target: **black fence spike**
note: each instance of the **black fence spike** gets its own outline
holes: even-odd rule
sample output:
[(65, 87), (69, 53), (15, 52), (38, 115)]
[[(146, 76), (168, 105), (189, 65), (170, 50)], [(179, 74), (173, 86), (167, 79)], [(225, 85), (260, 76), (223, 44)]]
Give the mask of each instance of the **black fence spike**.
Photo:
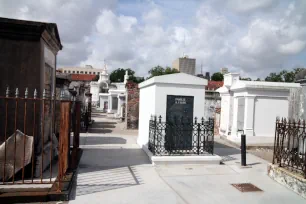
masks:
[(10, 93), (9, 87), (7, 87), (6, 92), (6, 97), (9, 97), (9, 93)]

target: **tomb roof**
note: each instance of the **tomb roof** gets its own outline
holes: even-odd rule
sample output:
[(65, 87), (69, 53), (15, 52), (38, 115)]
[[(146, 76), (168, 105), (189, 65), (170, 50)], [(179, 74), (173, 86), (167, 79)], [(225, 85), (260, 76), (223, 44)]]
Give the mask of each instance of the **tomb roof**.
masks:
[(51, 37), (55, 42), (60, 50), (61, 50), (63, 46), (62, 46), (57, 26), (55, 23), (38, 22), (34, 21), (29, 21), (14, 19), (4, 18), (0, 17), (0, 36), (3, 37), (15, 39), (29, 39), (31, 40), (38, 39), (43, 35), (44, 31), (47, 31)]
[(141, 88), (152, 85), (157, 84), (175, 84), (188, 85), (203, 86), (207, 86), (207, 80), (199, 77), (183, 73), (177, 73), (175, 74), (171, 74), (159, 76), (154, 77), (147, 80), (139, 84), (139, 88)]

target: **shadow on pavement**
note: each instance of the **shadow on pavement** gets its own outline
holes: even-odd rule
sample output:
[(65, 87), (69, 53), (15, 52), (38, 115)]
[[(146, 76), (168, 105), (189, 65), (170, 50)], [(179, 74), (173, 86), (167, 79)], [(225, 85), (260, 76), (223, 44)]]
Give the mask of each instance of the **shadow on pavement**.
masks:
[(83, 150), (83, 154), (82, 159), (79, 166), (77, 178), (77, 183), (73, 185), (77, 186), (72, 194), (73, 195), (71, 199), (75, 199), (75, 196), (85, 195), (100, 192), (139, 185), (143, 184), (143, 182), (138, 174), (137, 169), (133, 166), (138, 165), (147, 164), (151, 164), (146, 154), (140, 149), (124, 149), (120, 148), (106, 149), (89, 149), (87, 148)]
[[(89, 134), (85, 137), (81, 137), (81, 143), (84, 143), (82, 157), (79, 165), (76, 182), (73, 189), (71, 199), (74, 200), (76, 196), (80, 196), (117, 189), (129, 187), (143, 184), (135, 166), (145, 164), (151, 164), (147, 156), (142, 149), (127, 145), (127, 140), (119, 136), (105, 136), (102, 134), (114, 132), (113, 131), (116, 126), (117, 122), (102, 121), (104, 122), (96, 122), (89, 128), (88, 133), (101, 133), (98, 136)], [(101, 144), (109, 144), (106, 146), (98, 146), (92, 147), (89, 145), (98, 145)], [(125, 145), (123, 147), (119, 144)]]
[(87, 137), (83, 137), (79, 138), (83, 141), (84, 140), (87, 142), (84, 144), (83, 142), (82, 144), (87, 145), (91, 145), (108, 144), (126, 144), (126, 139), (125, 139), (121, 137), (101, 137), (93, 136), (89, 136)]
[(236, 158), (229, 156), (231, 155), (240, 154), (241, 151), (240, 150), (223, 144), (216, 142), (214, 142), (214, 153), (222, 158), (222, 162), (230, 161), (234, 160), (238, 160)]

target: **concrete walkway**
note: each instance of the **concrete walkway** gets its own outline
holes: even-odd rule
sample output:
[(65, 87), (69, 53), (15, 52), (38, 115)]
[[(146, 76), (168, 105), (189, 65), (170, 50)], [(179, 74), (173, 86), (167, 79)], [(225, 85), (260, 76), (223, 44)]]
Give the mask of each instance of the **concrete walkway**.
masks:
[[(240, 161), (240, 150), (218, 143), (215, 146), (215, 153), (220, 155), (224, 160), (224, 165), (206, 165), (208, 166), (197, 165), (163, 166), (153, 167), (150, 163), (147, 156), (139, 147), (136, 143), (137, 131), (122, 131), (123, 125), (102, 115), (98, 115), (94, 118), (95, 122), (89, 133), (85, 133), (81, 134), (81, 146), (84, 150), (80, 163), (74, 197), (69, 203), (137, 203), (141, 204), (150, 203), (158, 204), (187, 203), (191, 204), (196, 203), (206, 204), (243, 203), (253, 204), (254, 203), (293, 203), (297, 204), (302, 203), (306, 203), (306, 200), (289, 190), (275, 182), (267, 176), (267, 162), (253, 155), (247, 155), (247, 161), (253, 168), (240, 169), (238, 162)], [(243, 193), (234, 188), (231, 184), (237, 183), (252, 183), (264, 191), (261, 192)]]

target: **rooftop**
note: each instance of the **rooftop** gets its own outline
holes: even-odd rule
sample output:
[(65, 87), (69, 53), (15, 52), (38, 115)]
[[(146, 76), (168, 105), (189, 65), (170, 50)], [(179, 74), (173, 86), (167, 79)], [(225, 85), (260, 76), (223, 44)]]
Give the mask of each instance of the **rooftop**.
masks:
[(147, 80), (139, 84), (139, 88), (141, 88), (152, 85), (157, 84), (175, 84), (186, 85), (190, 85), (207, 86), (207, 80), (202, 78), (201, 78), (191, 75), (183, 73), (177, 73), (175, 74), (171, 74), (159, 76), (154, 77)]
[(72, 74), (70, 75), (71, 77), (71, 81), (91, 81), (97, 76), (93, 74), (92, 75), (88, 74)]

